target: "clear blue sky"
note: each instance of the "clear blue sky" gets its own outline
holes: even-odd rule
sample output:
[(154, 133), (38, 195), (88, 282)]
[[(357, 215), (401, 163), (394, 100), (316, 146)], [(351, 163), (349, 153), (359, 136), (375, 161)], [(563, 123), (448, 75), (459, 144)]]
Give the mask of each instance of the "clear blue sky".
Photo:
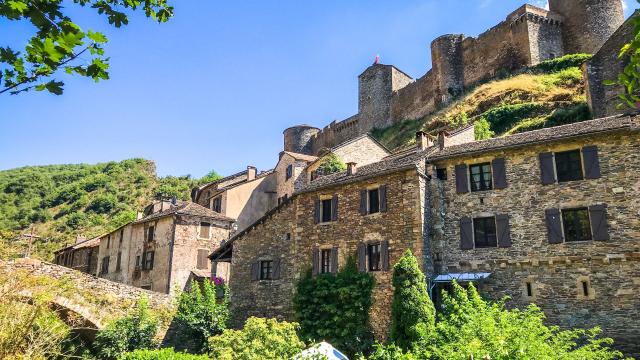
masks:
[[(173, 0), (176, 16), (168, 23), (160, 25), (135, 15), (126, 28), (115, 29), (91, 10), (69, 7), (69, 13), (82, 27), (102, 31), (110, 38), (106, 49), (111, 59), (110, 80), (96, 84), (89, 79), (62, 77), (66, 84), (62, 97), (39, 92), (10, 96), (0, 95), (0, 170), (29, 165), (69, 163), (92, 163), (138, 157), (155, 160), (160, 175), (192, 175), (199, 178), (213, 168), (222, 174), (231, 174), (251, 164), (263, 170), (274, 166), (282, 146), (282, 130), (289, 126), (305, 122), (321, 128), (333, 120), (345, 118), (357, 112), (357, 77), (379, 53), (383, 63), (393, 64), (414, 77), (422, 76), (430, 67), (429, 43), (437, 36), (448, 33), (478, 34), (497, 23), (522, 4), (522, 0), (351, 0), (302, 1), (298, 0), (247, 1)], [(0, 44), (22, 48), (32, 30), (29, 24), (0, 21)], [(638, 4), (629, 0), (628, 14)]]

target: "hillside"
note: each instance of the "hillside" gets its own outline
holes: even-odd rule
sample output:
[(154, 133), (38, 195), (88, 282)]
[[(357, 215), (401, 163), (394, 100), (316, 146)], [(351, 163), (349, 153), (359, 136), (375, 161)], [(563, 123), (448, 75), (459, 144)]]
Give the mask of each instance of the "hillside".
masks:
[(375, 129), (371, 134), (392, 150), (411, 144), (415, 141), (415, 131), (422, 130), (428, 133), (440, 128), (456, 129), (478, 121), (476, 128), (476, 136), (478, 140), (573, 122), (587, 120), (590, 116), (586, 101), (585, 88), (580, 65), (591, 56), (584, 54), (576, 54), (548, 61), (509, 77), (479, 85), (445, 107), (434, 113), (418, 119), (408, 120), (384, 129)]
[[(75, 242), (76, 236), (93, 237), (116, 228), (134, 219), (138, 211), (153, 199), (160, 196), (175, 196), (180, 199), (188, 199), (191, 188), (199, 182), (210, 179), (193, 180), (189, 176), (157, 178), (155, 165), (152, 161), (141, 159), (128, 160), (91, 165), (85, 164), (64, 165), (32, 166), (0, 171), (0, 232), (0, 237), (13, 238), (18, 234), (30, 232), (32, 227), (35, 234), (47, 240), (36, 241), (33, 248), (37, 255), (45, 259), (49, 259), (53, 250), (65, 243)], [(14, 251), (26, 245), (26, 240), (16, 245), (15, 238), (12, 245)]]

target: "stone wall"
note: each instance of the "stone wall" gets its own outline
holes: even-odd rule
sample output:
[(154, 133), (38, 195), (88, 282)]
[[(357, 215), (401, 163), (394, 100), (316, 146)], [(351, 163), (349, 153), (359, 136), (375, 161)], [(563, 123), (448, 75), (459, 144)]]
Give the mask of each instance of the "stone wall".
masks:
[[(621, 60), (618, 56), (621, 48), (634, 39), (634, 23), (630, 17), (604, 44), (596, 54), (584, 65), (583, 70), (586, 85), (587, 97), (591, 112), (594, 118), (610, 116), (628, 111), (627, 109), (618, 109), (617, 105), (620, 101), (618, 94), (622, 93), (623, 89), (619, 86), (606, 86), (603, 82), (607, 80), (616, 80), (628, 62), (628, 57)], [(638, 15), (637, 11), (634, 16)]]
[[(640, 137), (636, 132), (625, 135), (593, 136), (575, 140), (452, 158), (434, 162), (438, 168), (447, 168), (449, 176), (447, 181), (432, 180), (433, 203), (431, 215), (434, 227), (431, 245), (437, 273), (490, 272), (492, 276), (480, 287), (489, 297), (498, 298), (507, 295), (515, 297), (510, 306), (520, 306), (532, 301), (542, 307), (551, 323), (567, 326), (589, 327), (600, 326), (626, 351), (640, 352), (636, 344), (640, 343), (640, 323), (630, 320), (637, 318), (640, 307), (640, 283), (638, 263), (640, 259), (640, 205), (636, 200), (640, 195), (640, 181), (635, 174), (640, 168)], [(560, 244), (549, 244), (545, 216), (545, 209), (586, 207), (606, 203), (609, 241), (564, 242)], [(541, 185), (538, 153), (579, 149), (587, 145), (596, 145), (598, 149), (601, 175), (599, 179), (583, 180), (557, 184)], [(464, 217), (478, 218), (507, 213), (510, 222), (511, 247), (461, 249), (460, 220)], [(506, 159), (507, 188), (460, 194), (456, 192), (454, 165), (489, 162), (499, 157)], [(593, 298), (580, 298), (581, 278), (589, 282)], [(528, 279), (537, 293), (535, 298), (521, 298)]]

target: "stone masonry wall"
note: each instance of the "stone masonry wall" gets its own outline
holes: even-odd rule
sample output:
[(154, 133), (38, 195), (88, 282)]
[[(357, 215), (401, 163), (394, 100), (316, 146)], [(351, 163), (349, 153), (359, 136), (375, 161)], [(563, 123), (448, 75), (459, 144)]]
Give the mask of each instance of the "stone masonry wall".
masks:
[[(435, 264), (440, 273), (479, 272), (492, 272), (491, 276), (481, 287), (487, 295), (496, 298), (508, 295), (514, 298), (509, 306), (519, 306), (534, 302), (544, 309), (549, 322), (565, 326), (593, 327), (600, 326), (605, 330), (605, 335), (614, 337), (619, 347), (629, 353), (640, 353), (640, 324), (636, 321), (640, 307), (640, 283), (638, 263), (640, 257), (640, 205), (637, 201), (640, 194), (640, 182), (637, 173), (640, 168), (640, 134), (633, 133), (629, 135), (611, 134), (600, 136), (593, 136), (575, 140), (449, 159), (435, 162), (436, 167), (447, 167), (449, 176), (447, 181), (433, 180), (431, 186), (434, 197), (431, 215), (434, 219), (432, 251), (439, 260)], [(548, 244), (545, 209), (584, 207), (597, 204), (607, 204), (607, 218), (611, 240)], [(602, 178), (549, 185), (541, 185), (538, 154), (542, 152), (578, 149), (587, 145), (597, 145)], [(481, 248), (470, 250), (461, 250), (459, 220), (465, 216), (473, 218), (498, 215), (509, 214), (512, 246), (505, 248)], [(491, 161), (498, 157), (505, 157), (508, 188), (461, 194), (456, 194), (454, 166), (461, 163), (471, 164)], [(580, 298), (580, 280), (588, 281), (595, 295), (588, 299)], [(535, 298), (522, 299), (526, 280), (532, 281)]]

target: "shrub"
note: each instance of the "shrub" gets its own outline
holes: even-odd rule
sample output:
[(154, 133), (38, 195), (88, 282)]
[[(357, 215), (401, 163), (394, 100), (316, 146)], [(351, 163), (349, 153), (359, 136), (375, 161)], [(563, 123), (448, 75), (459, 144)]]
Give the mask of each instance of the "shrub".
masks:
[(193, 352), (202, 352), (206, 351), (208, 337), (220, 334), (225, 330), (229, 315), (228, 308), (228, 292), (225, 287), (225, 295), (222, 302), (218, 303), (216, 296), (216, 287), (209, 281), (205, 281), (201, 283), (193, 281), (190, 286), (190, 291), (184, 292), (180, 295), (178, 307), (175, 319), (177, 321), (178, 335), (180, 341), (178, 349), (186, 349)]
[(489, 123), (492, 130), (496, 133), (501, 134), (510, 129), (515, 124), (523, 119), (528, 118), (544, 109), (544, 105), (540, 103), (522, 103), (524, 104), (504, 105), (493, 108), (481, 115), (481, 119), (485, 120)]
[(334, 153), (330, 153), (323, 157), (320, 164), (316, 170), (316, 173), (321, 176), (344, 171), (346, 170), (346, 165)]
[(410, 250), (406, 250), (405, 254), (394, 267), (392, 284), (394, 288), (391, 317), (392, 321), (390, 337), (393, 342), (401, 348), (406, 350), (424, 341), (433, 334), (435, 323), (435, 309), (427, 291), (425, 276), (421, 271), (417, 260)]
[[(411, 352), (405, 352), (399, 347), (394, 344), (384, 345), (378, 343), (374, 344), (372, 353), (369, 355), (367, 359), (372, 360), (416, 360), (419, 358)], [(358, 360), (365, 360), (365, 357), (359, 353)]]
[(117, 205), (117, 199), (114, 195), (108, 194), (103, 194), (105, 195), (100, 195), (90, 202), (87, 207), (87, 211), (94, 212), (98, 214), (106, 214), (112, 211)]
[(162, 348), (164, 349), (152, 350), (137, 350), (123, 354), (118, 360), (208, 360), (209, 358), (204, 355), (196, 355), (178, 352), (177, 352), (172, 348)]
[(531, 71), (535, 73), (548, 73), (557, 72), (568, 68), (575, 67), (579, 67), (585, 62), (592, 58), (592, 54), (571, 54), (550, 60), (544, 61), (530, 68)]
[(73, 213), (68, 216), (65, 222), (66, 226), (70, 228), (75, 230), (80, 229), (86, 226), (88, 221), (87, 222), (87, 217), (85, 213), (79, 212), (77, 213)]
[(495, 134), (491, 129), (491, 125), (485, 118), (481, 118), (481, 119), (475, 122), (474, 130), (475, 136), (475, 140), (483, 140), (492, 138)]
[(98, 355), (103, 359), (116, 359), (125, 353), (139, 349), (146, 349), (155, 348), (157, 345), (154, 338), (158, 327), (158, 320), (150, 313), (147, 300), (142, 297), (138, 302), (135, 310), (129, 315), (125, 317), (114, 321), (108, 324), (106, 328), (98, 332), (95, 341), (93, 345)]
[(370, 348), (373, 340), (369, 322), (369, 309), (372, 303), (372, 291), (375, 281), (371, 274), (359, 273), (354, 259), (350, 257), (347, 262), (346, 266), (335, 275), (329, 274), (312, 275), (310, 270), (298, 281), (294, 302), (296, 316), (301, 326), (300, 334), (303, 339), (310, 342), (326, 341), (350, 356), (356, 353)]
[(545, 125), (546, 127), (555, 126), (573, 123), (582, 121), (587, 120), (591, 118), (591, 114), (588, 105), (585, 103), (581, 103), (572, 107), (566, 108), (557, 109), (550, 115), (546, 124)]
[(221, 360), (284, 359), (290, 358), (304, 349), (304, 344), (297, 336), (298, 323), (279, 322), (274, 319), (266, 319), (251, 317), (246, 322), (242, 330), (226, 330), (220, 335), (209, 338), (209, 354), (211, 358)]

